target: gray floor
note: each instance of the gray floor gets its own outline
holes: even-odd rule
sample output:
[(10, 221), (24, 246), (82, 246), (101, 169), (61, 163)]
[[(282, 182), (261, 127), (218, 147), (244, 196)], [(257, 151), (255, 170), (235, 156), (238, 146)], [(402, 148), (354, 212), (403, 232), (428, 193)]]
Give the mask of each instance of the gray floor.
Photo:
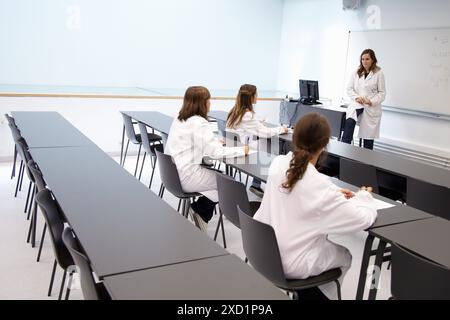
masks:
[[(28, 222), (23, 211), (27, 194), (28, 180), (24, 178), (22, 189), (17, 198), (14, 198), (15, 180), (10, 180), (12, 163), (0, 163), (0, 299), (56, 299), (62, 276), (62, 271), (58, 268), (52, 296), (47, 298), (47, 292), (54, 258), (49, 238), (46, 237), (40, 263), (36, 262), (37, 248), (32, 248), (26, 241)], [(356, 234), (341, 236), (329, 236), (332, 240), (347, 247), (351, 252), (353, 256), (352, 266), (349, 270), (342, 286), (342, 293), (343, 299), (354, 299), (356, 294), (356, 288), (359, 275), (362, 254), (366, 233), (362, 232)], [(226, 239), (228, 251), (244, 259), (244, 253), (242, 248), (240, 230), (225, 220)], [(381, 275), (377, 299), (387, 299), (390, 295), (390, 271), (386, 270), (384, 265)], [(71, 294), (71, 299), (84, 299), (76, 279)], [(167, 192), (163, 198), (176, 209), (178, 200)], [(217, 216), (209, 223), (208, 234), (212, 239), (217, 223)], [(126, 168), (129, 172), (133, 172), (136, 157), (127, 157)], [(152, 189), (157, 194), (160, 184), (159, 175), (156, 171)], [(148, 183), (150, 172), (150, 167), (148, 163), (143, 173), (142, 182)], [(39, 216), (38, 227), (38, 238), (40, 238), (43, 218)], [(217, 240), (222, 244), (220, 235)], [(258, 200), (255, 196), (252, 200)]]

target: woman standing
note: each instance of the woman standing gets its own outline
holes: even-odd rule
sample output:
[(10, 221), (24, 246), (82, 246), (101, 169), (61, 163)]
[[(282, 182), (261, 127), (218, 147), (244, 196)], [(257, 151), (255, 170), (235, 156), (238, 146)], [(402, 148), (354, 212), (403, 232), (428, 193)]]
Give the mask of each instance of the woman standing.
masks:
[(169, 134), (167, 144), (166, 153), (171, 155), (176, 165), (183, 190), (189, 193), (198, 192), (204, 195), (191, 204), (189, 212), (195, 223), (200, 229), (206, 232), (207, 224), (212, 217), (215, 205), (218, 201), (217, 187), (216, 182), (216, 172), (203, 167), (201, 165), (203, 157), (207, 156), (213, 159), (219, 159), (229, 156), (242, 156), (248, 154), (249, 149), (248, 146), (231, 148), (223, 146), (216, 137), (207, 120), (207, 115), (210, 108), (210, 94), (207, 88), (198, 86), (188, 88), (185, 94), (183, 104), (178, 116), (172, 123)]
[[(288, 129), (283, 127), (279, 127), (269, 128), (256, 118), (255, 112), (253, 106), (257, 101), (257, 87), (250, 84), (245, 84), (240, 87), (234, 107), (229, 112), (227, 120), (227, 131), (233, 132), (239, 135), (241, 143), (246, 143), (245, 138), (249, 136), (253, 137), (268, 138), (281, 134), (287, 133)], [(253, 193), (262, 198), (264, 193), (264, 192), (261, 188), (261, 181), (254, 178), (250, 189)], [(251, 148), (257, 149), (256, 143)]]
[(364, 140), (364, 148), (373, 149), (374, 139), (379, 138), (379, 134), (382, 111), (381, 104), (384, 100), (386, 95), (384, 74), (381, 69), (377, 64), (377, 59), (375, 53), (372, 49), (365, 49), (360, 56), (360, 65), (357, 71), (351, 77), (347, 87), (347, 94), (353, 103), (348, 107), (342, 142), (349, 143), (353, 140), (354, 128), (359, 118), (359, 130), (358, 137)]

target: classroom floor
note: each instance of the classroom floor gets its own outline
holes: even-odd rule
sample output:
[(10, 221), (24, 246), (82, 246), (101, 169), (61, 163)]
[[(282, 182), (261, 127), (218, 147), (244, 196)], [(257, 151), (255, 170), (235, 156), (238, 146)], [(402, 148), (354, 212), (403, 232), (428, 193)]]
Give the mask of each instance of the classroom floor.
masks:
[[(43, 225), (43, 218), (38, 214), (37, 248), (33, 248), (25, 242), (29, 225), (24, 209), (28, 187), (28, 180), (25, 175), (21, 192), (14, 199), (15, 180), (10, 180), (12, 163), (0, 163), (0, 299), (57, 299), (62, 277), (62, 269), (57, 269), (52, 297), (46, 297), (51, 274), (54, 257), (49, 237), (46, 236), (40, 262), (36, 262), (40, 236)], [(356, 234), (343, 236), (330, 236), (330, 239), (348, 248), (353, 256), (352, 265), (346, 276), (342, 285), (342, 298), (351, 300), (355, 299), (366, 232), (361, 232)], [(225, 219), (226, 242), (228, 251), (244, 259), (245, 256), (242, 247), (240, 230)], [(386, 299), (390, 297), (390, 271), (386, 269), (387, 264), (385, 264), (381, 274), (377, 299)], [(76, 279), (69, 299), (84, 299)], [(136, 157), (128, 156), (126, 162), (126, 169), (130, 172), (134, 172), (134, 166), (136, 162)], [(172, 207), (177, 208), (178, 200), (166, 191), (164, 198)], [(208, 235), (213, 238), (218, 216), (214, 216), (208, 227)], [(150, 173), (150, 165), (148, 160), (142, 176), (142, 182), (148, 184)], [(157, 194), (160, 184), (159, 173), (155, 172), (152, 190)], [(250, 200), (258, 200), (258, 198), (249, 192)], [(217, 240), (222, 246), (222, 240), (220, 232)]]

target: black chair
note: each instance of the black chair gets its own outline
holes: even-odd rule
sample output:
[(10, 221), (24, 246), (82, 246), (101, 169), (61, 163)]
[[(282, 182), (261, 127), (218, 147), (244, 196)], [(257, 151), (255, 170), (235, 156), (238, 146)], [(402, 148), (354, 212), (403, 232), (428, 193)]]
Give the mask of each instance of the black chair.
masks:
[(248, 215), (238, 208), (242, 237), (244, 251), (249, 261), (254, 268), (275, 285), (282, 289), (293, 293), (294, 298), (298, 299), (297, 291), (316, 287), (331, 282), (335, 282), (337, 286), (338, 299), (341, 300), (341, 291), (340, 284), (338, 280), (342, 273), (340, 268), (333, 269), (325, 272), (317, 276), (310, 277), (306, 279), (287, 279), (285, 276), (276, 237), (274, 230), (271, 226), (258, 221)]
[(391, 293), (394, 299), (403, 300), (450, 300), (450, 269), (423, 258), (401, 247), (396, 244), (392, 244)]
[(223, 215), (236, 227), (240, 229), (239, 216), (237, 208), (239, 207), (253, 216), (259, 208), (262, 202), (254, 201), (250, 202), (248, 198), (247, 192), (245, 187), (242, 183), (237, 181), (226, 175), (217, 173), (219, 174), (216, 175), (220, 214), (219, 219), (215, 233), (214, 240), (216, 240), (220, 225), (222, 228), (222, 235), (225, 249), (226, 248), (226, 244), (223, 220)]
[(149, 185), (149, 189), (151, 186), (153, 178), (156, 165), (156, 161), (157, 159), (155, 151), (156, 150), (163, 152), (163, 145), (161, 140), (158, 140), (157, 143), (153, 143), (149, 140), (148, 136), (147, 127), (146, 125), (138, 121), (138, 125), (140, 130), (140, 134), (142, 138), (142, 145), (144, 149), (144, 154), (142, 162), (142, 164), (139, 176), (140, 181), (146, 157), (147, 153), (150, 157), (152, 169), (150, 181)]
[(340, 158), (340, 162), (339, 179), (346, 182), (358, 187), (364, 186), (368, 187), (369, 186), (373, 188), (373, 192), (379, 194), (379, 190), (377, 176), (376, 168), (372, 166), (359, 162), (343, 158)]
[[(55, 256), (50, 283), (48, 291), (48, 296), (52, 296), (51, 295), (56, 269), (57, 264), (62, 268), (64, 272), (58, 299), (61, 300), (67, 273), (69, 271), (69, 267), (75, 264), (68, 250), (63, 242), (62, 236), (64, 228), (64, 224), (63, 215), (57, 203), (53, 198), (49, 190), (44, 188), (36, 196), (36, 201), (40, 207), (45, 220), (48, 227), (53, 250)], [(70, 292), (69, 286), (66, 291), (67, 298)]]
[(18, 128), (10, 124), (9, 125), (14, 141), (15, 145), (15, 149), (18, 154), (21, 158), (21, 160), (19, 168), (19, 172), (18, 174), (16, 187), (14, 196), (17, 197), (17, 194), (19, 190), (21, 190), (22, 181), (24, 172), (23, 172), (25, 164), (24, 163), (25, 159), (21, 157), (24, 155), (21, 151), (19, 145), (18, 147), (18, 142), (21, 141), (26, 148), (28, 150), (27, 145), (23, 137), (22, 137)]
[[(18, 130), (16, 125), (15, 122), (14, 118), (13, 118), (7, 114), (5, 114), (5, 118), (7, 119), (8, 123), (9, 127), (10, 126), (11, 132), (13, 136), (14, 142), (15, 140), (13, 131), (11, 128), (12, 127), (16, 128)], [(11, 178), (12, 180), (15, 175), (16, 166), (17, 158), (17, 148), (15, 144), (14, 145), (14, 154), (13, 165), (11, 174)]]
[[(126, 147), (125, 152), (121, 161), (121, 165), (124, 166), (130, 140), (134, 144), (139, 145), (138, 155), (135, 169), (134, 176), (136, 176), (138, 167), (141, 149), (142, 145), (142, 141), (141, 134), (136, 134), (133, 124), (132, 118), (124, 113), (121, 113), (122, 117), (123, 117), (123, 121), (125, 132), (127, 136), (127, 143)], [(153, 142), (162, 140), (160, 136), (153, 133), (149, 133), (148, 136), (149, 141)]]
[(63, 232), (62, 238), (64, 243), (71, 255), (78, 269), (80, 275), (80, 279), (83, 295), (86, 300), (110, 300), (111, 298), (103, 284), (104, 283), (96, 283), (93, 275), (93, 271), (91, 267), (90, 262), (88, 258), (85, 254), (80, 245), (78, 241), (74, 236), (70, 228), (66, 228)]
[(160, 190), (159, 195), (162, 198), (164, 194), (164, 190), (166, 189), (176, 197), (180, 199), (177, 210), (179, 211), (182, 202), (182, 209), (181, 214), (187, 218), (191, 202), (191, 200), (202, 195), (196, 192), (192, 193), (187, 193), (183, 191), (178, 173), (177, 168), (171, 156), (160, 152), (161, 151), (156, 150), (157, 158), (158, 160), (161, 179), (161, 186)]
[(407, 204), (412, 207), (419, 209), (431, 214), (450, 220), (450, 188), (433, 184), (408, 177), (407, 180)]

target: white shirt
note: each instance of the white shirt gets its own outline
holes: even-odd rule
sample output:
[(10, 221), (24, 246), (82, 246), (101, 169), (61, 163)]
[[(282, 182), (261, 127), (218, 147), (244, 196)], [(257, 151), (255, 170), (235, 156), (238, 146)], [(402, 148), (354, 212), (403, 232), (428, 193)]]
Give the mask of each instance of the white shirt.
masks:
[(302, 179), (298, 181), (290, 193), (280, 185), (286, 181), (286, 172), (293, 154), (291, 152), (286, 155), (276, 157), (271, 164), (266, 188), (260, 209), (256, 213), (254, 218), (273, 227), (276, 235), (286, 278), (302, 279), (319, 274), (330, 269), (340, 267), (348, 267), (351, 263), (351, 256), (347, 249), (328, 240), (326, 235), (357, 232), (365, 229), (372, 225), (378, 213), (369, 204), (373, 199), (370, 193), (366, 191), (361, 191), (348, 201), (341, 192), (339, 187), (333, 184), (328, 177), (318, 172), (312, 164), (308, 164), (307, 169)]
[(245, 155), (243, 147), (235, 147), (231, 148), (222, 146), (212, 130), (207, 120), (200, 116), (193, 116), (185, 121), (179, 121), (176, 117), (171, 126), (166, 146), (165, 153), (172, 156), (176, 165), (181, 181), (182, 181), (195, 174), (202, 169), (201, 165), (203, 157), (207, 156), (213, 159), (217, 159), (225, 157), (236, 156), (241, 156)]
[[(379, 137), (380, 124), (382, 112), (381, 104), (385, 99), (386, 93), (384, 72), (381, 69), (376, 72), (371, 71), (365, 78), (363, 74), (360, 78), (356, 71), (352, 75), (347, 86), (347, 95), (352, 100), (352, 104), (347, 108), (347, 118), (351, 118), (357, 121), (356, 113), (356, 109), (365, 108), (360, 120), (359, 138), (372, 139)], [(367, 97), (371, 102), (373, 106), (363, 105), (356, 102), (356, 97)]]

